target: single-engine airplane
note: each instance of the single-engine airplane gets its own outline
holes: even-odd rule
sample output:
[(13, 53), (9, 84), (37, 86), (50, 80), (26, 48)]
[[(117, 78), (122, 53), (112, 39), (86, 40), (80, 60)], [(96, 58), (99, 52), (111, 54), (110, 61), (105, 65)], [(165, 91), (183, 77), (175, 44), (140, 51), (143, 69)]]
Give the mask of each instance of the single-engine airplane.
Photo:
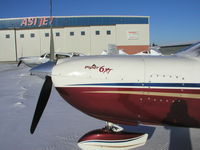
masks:
[[(22, 57), (19, 58), (19, 61), (17, 66), (19, 67), (21, 63), (24, 63), (26, 66), (31, 67), (31, 68), (36, 66), (40, 64), (48, 62), (50, 59), (50, 53), (44, 53), (44, 54), (40, 56), (36, 56)], [(80, 53), (74, 52), (67, 53), (63, 52), (55, 52), (54, 57), (55, 55), (55, 59), (61, 59), (73, 57), (78, 56), (83, 56), (85, 55)]]
[(130, 133), (125, 131), (115, 124), (130, 125), (136, 126), (140, 123), (145, 124), (166, 125), (175, 126), (200, 128), (200, 42), (171, 56), (120, 55), (100, 56), (87, 56), (71, 58), (64, 61), (50, 62), (46, 64), (49, 68), (48, 72), (44, 70), (42, 65), (32, 69), (30, 73), (38, 75), (44, 75), (46, 78), (40, 94), (31, 127), (30, 132), (34, 132), (50, 96), (52, 83), (61, 96), (70, 104), (82, 112), (95, 118), (108, 122), (105, 128), (90, 132), (85, 135), (77, 142), (81, 149), (129, 149), (143, 145), (147, 139), (147, 134), (143, 133)]

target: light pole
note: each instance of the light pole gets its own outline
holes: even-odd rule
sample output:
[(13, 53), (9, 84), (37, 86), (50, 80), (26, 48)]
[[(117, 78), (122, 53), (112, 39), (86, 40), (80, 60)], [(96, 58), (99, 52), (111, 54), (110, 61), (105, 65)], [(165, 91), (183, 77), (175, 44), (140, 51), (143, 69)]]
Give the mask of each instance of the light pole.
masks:
[[(50, 61), (54, 61), (54, 41), (53, 36), (52, 23), (54, 22), (50, 22)], [(50, 0), (50, 20), (53, 20), (52, 11), (52, 0)]]

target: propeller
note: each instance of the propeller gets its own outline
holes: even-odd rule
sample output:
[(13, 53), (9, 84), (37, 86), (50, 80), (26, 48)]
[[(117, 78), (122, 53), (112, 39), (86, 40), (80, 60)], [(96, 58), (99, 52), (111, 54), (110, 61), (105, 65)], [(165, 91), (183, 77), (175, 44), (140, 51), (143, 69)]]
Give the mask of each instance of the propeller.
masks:
[[(56, 62), (54, 59), (54, 42), (53, 38), (52, 21), (50, 24), (50, 61), (47, 62), (43, 64), (37, 66), (31, 69), (30, 71), (32, 75), (37, 75), (42, 77), (45, 76), (45, 81), (41, 90), (40, 94), (36, 107), (32, 122), (30, 130), (30, 133), (33, 134), (36, 128), (41, 117), (49, 99), (51, 93), (52, 85), (52, 81), (51, 76), (52, 68), (55, 66)], [(51, 20), (53, 20), (52, 13), (52, 0), (50, 0), (50, 16)]]
[(40, 94), (37, 104), (34, 115), (31, 126), (30, 130), (31, 134), (33, 134), (41, 117), (46, 106), (50, 96), (52, 87), (52, 80), (50, 76), (46, 76), (46, 78), (41, 91)]
[(21, 59), (18, 63), (17, 67), (19, 67), (22, 62)]

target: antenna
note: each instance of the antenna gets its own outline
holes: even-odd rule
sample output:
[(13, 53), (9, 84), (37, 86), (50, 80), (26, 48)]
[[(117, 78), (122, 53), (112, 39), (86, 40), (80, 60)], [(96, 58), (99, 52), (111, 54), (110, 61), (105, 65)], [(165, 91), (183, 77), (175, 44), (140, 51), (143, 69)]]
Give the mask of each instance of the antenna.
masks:
[(50, 0), (50, 19), (51, 21), (52, 20), (51, 22), (50, 20), (50, 57), (50, 61), (54, 61), (54, 45), (53, 32), (52, 27), (53, 20), (52, 11), (52, 0)]

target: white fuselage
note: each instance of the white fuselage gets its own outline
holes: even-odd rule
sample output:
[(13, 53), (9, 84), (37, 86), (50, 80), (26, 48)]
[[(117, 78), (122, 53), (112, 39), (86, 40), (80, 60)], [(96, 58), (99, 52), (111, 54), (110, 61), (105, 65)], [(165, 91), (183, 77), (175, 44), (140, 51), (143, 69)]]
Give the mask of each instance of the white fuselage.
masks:
[(73, 84), (77, 84), (102, 83), (130, 83), (166, 83), (200, 83), (200, 77), (199, 79), (200, 71), (200, 60), (191, 58), (184, 57), (170, 56), (97, 56), (89, 56), (76, 59), (78, 58), (67, 60), (65, 63), (57, 64), (53, 71), (53, 78), (55, 86), (58, 87), (69, 86)]
[[(63, 98), (76, 108), (87, 114), (105, 121), (109, 121), (114, 123), (129, 124), (140, 122), (158, 124), (166, 124), (182, 126), (200, 127), (200, 77), (200, 63), (199, 59), (190, 57), (170, 56), (91, 56), (66, 60), (68, 61), (56, 65), (53, 70), (52, 75), (53, 82), (56, 88)], [(183, 114), (180, 116), (176, 114), (178, 114)]]

